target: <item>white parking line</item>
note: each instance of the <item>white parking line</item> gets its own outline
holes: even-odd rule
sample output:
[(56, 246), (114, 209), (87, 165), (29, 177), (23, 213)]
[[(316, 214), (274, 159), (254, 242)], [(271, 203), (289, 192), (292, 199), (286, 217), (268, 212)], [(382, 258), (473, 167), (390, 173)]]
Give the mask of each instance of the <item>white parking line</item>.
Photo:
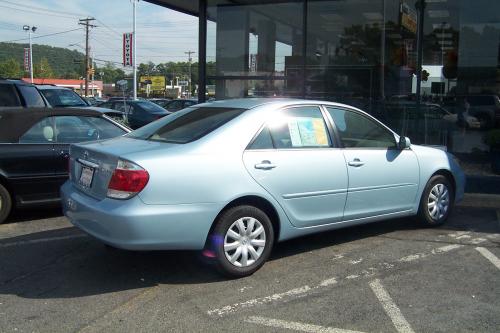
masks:
[(450, 244), (452, 245), (448, 245), (441, 247), (440, 247), (436, 249), (431, 251), (432, 254), (444, 253), (447, 252), (463, 247), (465, 245), (457, 244)]
[(308, 285), (297, 288), (281, 293), (274, 294), (270, 296), (254, 299), (239, 303), (236, 303), (232, 305), (225, 306), (221, 308), (207, 311), (207, 315), (212, 315), (216, 314), (220, 316), (237, 311), (238, 309), (250, 307), (267, 303), (281, 299), (285, 297), (301, 295), (306, 293), (312, 289)]
[(279, 328), (293, 330), (302, 332), (317, 333), (361, 333), (363, 332), (342, 329), (302, 323), (298, 322), (293, 322), (275, 319), (258, 316), (252, 316), (245, 320), (245, 321), (249, 323), (257, 324), (269, 327)]
[[(283, 292), (264, 297), (252, 299), (242, 302), (236, 303), (207, 311), (207, 315), (213, 315), (224, 316), (242, 309), (256, 306), (292, 297), (300, 297), (321, 289), (330, 287), (338, 283), (343, 280), (354, 280), (360, 278), (365, 278), (373, 276), (383, 271), (387, 271), (394, 268), (395, 264), (383, 262), (378, 265), (381, 267), (370, 267), (361, 271), (357, 274), (351, 274), (342, 278), (332, 277), (324, 280), (314, 286), (306, 285)], [(428, 253), (418, 253), (401, 258), (396, 261), (404, 263), (415, 261), (433, 255), (437, 255), (445, 253), (464, 247), (464, 245), (458, 244), (452, 244), (433, 249)]]
[(45, 238), (30, 240), (22, 241), (7, 243), (0, 244), (0, 248), (4, 248), (22, 245), (41, 243), (63, 240), (79, 238), (88, 237), (88, 235), (84, 234), (79, 234), (77, 235), (60, 236), (58, 237)]
[(497, 257), (492, 253), (490, 251), (483, 247), (476, 247), (475, 249), (480, 253), (487, 259), (495, 266), (499, 269), (500, 269), (500, 259)]
[(369, 283), (372, 290), (380, 302), (388, 316), (389, 316), (398, 332), (403, 333), (414, 333), (411, 327), (404, 317), (400, 310), (391, 298), (380, 282), (381, 281), (377, 279)]

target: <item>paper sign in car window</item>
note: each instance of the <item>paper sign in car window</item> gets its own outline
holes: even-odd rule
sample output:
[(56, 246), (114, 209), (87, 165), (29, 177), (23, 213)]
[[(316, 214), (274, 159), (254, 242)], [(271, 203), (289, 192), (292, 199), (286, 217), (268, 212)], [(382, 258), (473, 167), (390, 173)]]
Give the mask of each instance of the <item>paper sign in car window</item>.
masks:
[(293, 147), (314, 146), (328, 146), (328, 141), (326, 131), (322, 120), (320, 119), (305, 117), (297, 117), (289, 119), (288, 124), (289, 131)]
[(322, 146), (328, 146), (328, 139), (324, 122), (323, 120), (318, 118), (314, 118), (313, 121), (314, 131), (316, 138), (317, 145)]
[(288, 128), (290, 136), (292, 143), (292, 147), (301, 147), (303, 146), (301, 137), (298, 125), (297, 120), (296, 118), (290, 118), (288, 121)]

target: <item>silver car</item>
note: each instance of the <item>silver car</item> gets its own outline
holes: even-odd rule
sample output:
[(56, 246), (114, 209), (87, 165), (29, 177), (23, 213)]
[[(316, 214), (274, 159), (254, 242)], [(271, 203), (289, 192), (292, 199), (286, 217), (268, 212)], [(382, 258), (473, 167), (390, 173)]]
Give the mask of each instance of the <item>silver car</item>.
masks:
[(120, 248), (137, 250), (196, 249), (213, 259), (223, 273), (233, 276), (243, 276), (251, 274), (261, 267), (269, 256), (274, 243), (307, 234), (392, 218), (417, 215), (423, 224), (434, 226), (445, 222), (456, 202), (462, 199), (464, 190), (464, 174), (451, 155), (441, 150), (411, 144), (408, 138), (399, 136), (377, 120), (358, 109), (337, 103), (286, 99), (242, 99), (219, 101), (197, 105), (163, 118), (120, 138), (72, 146), (70, 164), (71, 179), (62, 186), (64, 212), (73, 224), (109, 245)]

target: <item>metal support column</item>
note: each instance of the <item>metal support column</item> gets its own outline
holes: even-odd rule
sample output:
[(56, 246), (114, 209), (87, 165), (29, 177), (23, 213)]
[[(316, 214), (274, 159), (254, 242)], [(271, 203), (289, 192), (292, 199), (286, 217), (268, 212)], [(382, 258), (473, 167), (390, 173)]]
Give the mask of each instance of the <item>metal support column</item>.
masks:
[(207, 7), (206, 0), (199, 0), (199, 20), (198, 61), (198, 102), (202, 103), (206, 101), (206, 54), (207, 32), (207, 14), (206, 16)]

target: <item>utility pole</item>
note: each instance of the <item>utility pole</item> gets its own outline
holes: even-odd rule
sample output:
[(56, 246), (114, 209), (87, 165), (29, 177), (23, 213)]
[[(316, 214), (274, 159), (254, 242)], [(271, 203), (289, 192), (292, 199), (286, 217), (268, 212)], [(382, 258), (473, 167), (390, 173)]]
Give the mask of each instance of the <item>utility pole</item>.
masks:
[(29, 36), (29, 58), (30, 78), (32, 84), (33, 82), (33, 70), (32, 51), (32, 32), (34, 33), (37, 29), (37, 27), (33, 26), (32, 27), (25, 25), (24, 27), (23, 25), (23, 30), (28, 32)]
[(83, 19), (79, 19), (79, 25), (81, 25), (85, 26), (86, 35), (86, 39), (85, 52), (86, 52), (85, 57), (85, 97), (88, 96), (88, 90), (89, 74), (90, 70), (89, 65), (89, 29), (91, 28), (98, 27), (95, 25), (91, 25), (93, 24), (89, 23), (95, 20), (95, 18), (87, 18)]
[(191, 97), (191, 92), (192, 88), (191, 86), (192, 82), (191, 67), (191, 63), (192, 59), (191, 54), (193, 54), (196, 52), (192, 51), (186, 51), (188, 52), (183, 52), (188, 55), (189, 65), (189, 86), (188, 84), (189, 89), (188, 93), (188, 97)]

